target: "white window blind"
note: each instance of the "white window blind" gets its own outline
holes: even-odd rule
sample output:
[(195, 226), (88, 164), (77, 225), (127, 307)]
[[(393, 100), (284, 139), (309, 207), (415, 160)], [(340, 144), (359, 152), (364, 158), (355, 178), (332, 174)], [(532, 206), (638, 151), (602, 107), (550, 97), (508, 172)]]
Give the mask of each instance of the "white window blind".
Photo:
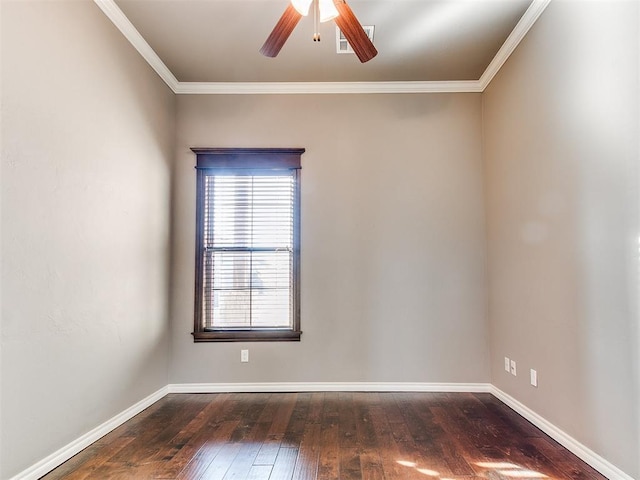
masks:
[(225, 173), (206, 175), (204, 179), (204, 198), (202, 278), (203, 291), (202, 316), (204, 330), (278, 328), (291, 329), (293, 325), (293, 276), (295, 170), (253, 172), (249, 174)]

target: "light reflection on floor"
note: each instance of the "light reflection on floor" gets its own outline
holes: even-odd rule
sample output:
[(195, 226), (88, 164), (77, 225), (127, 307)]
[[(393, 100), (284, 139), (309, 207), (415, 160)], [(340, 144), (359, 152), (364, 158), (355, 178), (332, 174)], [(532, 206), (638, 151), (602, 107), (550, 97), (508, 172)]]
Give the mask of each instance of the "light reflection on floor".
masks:
[[(475, 465), (486, 471), (482, 473), (488, 474), (492, 473), (500, 478), (512, 478), (520, 480), (529, 480), (546, 479), (553, 480), (552, 478), (540, 472), (532, 470), (510, 462), (476, 462)], [(401, 465), (409, 468), (413, 468), (418, 472), (428, 476), (442, 480), (456, 480), (456, 477), (441, 477), (439, 472), (410, 461), (404, 460), (397, 460), (396, 462)]]
[(423, 474), (434, 477), (439, 477), (439, 473), (433, 470), (428, 469), (424, 468), (416, 468), (417, 471)]

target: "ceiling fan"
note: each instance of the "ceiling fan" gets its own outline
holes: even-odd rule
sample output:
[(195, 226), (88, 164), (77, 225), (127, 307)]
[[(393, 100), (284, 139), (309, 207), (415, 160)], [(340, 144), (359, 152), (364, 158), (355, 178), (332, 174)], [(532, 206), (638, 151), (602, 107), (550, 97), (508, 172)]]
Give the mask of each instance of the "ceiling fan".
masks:
[(308, 15), (310, 7), (313, 4), (316, 27), (313, 41), (320, 41), (317, 22), (318, 18), (322, 22), (333, 19), (342, 32), (361, 62), (365, 63), (375, 57), (378, 52), (362, 27), (360, 23), (345, 0), (292, 0), (286, 9), (262, 47), (259, 52), (268, 57), (276, 57), (292, 32), (302, 17)]

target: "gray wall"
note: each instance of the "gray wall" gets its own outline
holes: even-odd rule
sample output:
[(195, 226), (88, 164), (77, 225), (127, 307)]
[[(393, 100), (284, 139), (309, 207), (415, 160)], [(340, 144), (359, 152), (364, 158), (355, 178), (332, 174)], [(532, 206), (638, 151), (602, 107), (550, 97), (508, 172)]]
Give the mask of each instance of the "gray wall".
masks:
[(175, 97), (92, 1), (2, 2), (2, 379), (2, 445), (0, 478), (9, 478), (167, 384), (168, 360), (167, 276), (168, 264), (170, 165), (173, 150)]
[[(172, 350), (171, 383), (210, 382), (487, 382), (489, 378), (484, 257), (485, 247), (481, 150), (481, 94), (442, 94), (438, 95), (178, 96), (175, 178), (173, 205)], [(188, 148), (193, 147), (305, 147), (302, 172), (302, 197), (301, 304), (302, 340), (298, 343), (193, 343), (194, 226), (195, 212), (195, 157)], [(250, 363), (240, 364), (240, 348), (250, 348)]]
[[(492, 382), (630, 474), (640, 478), (638, 322), (638, 192), (638, 3), (631, 1), (553, 2), (484, 94), (284, 96), (174, 96), (91, 1), (2, 2), (2, 123), (0, 407), (0, 478), (11, 477), (169, 382)], [(303, 147), (302, 341), (298, 343), (196, 344), (192, 343), (195, 180), (192, 146)], [(518, 378), (501, 370), (505, 354), (518, 361)], [(487, 318), (485, 252), (489, 252), (490, 322)], [(528, 368), (539, 370), (539, 388), (528, 386)], [(239, 349), (250, 348), (251, 363), (239, 364)]]
[[(639, 278), (638, 165), (638, 2), (632, 1), (563, 2), (553, 1), (483, 95), (488, 234), (492, 382), (631, 475), (640, 478), (638, 427), (640, 404), (638, 374), (638, 299)], [(503, 356), (517, 360), (520, 374), (515, 378), (503, 370)], [(529, 368), (538, 370), (539, 388), (529, 386)]]

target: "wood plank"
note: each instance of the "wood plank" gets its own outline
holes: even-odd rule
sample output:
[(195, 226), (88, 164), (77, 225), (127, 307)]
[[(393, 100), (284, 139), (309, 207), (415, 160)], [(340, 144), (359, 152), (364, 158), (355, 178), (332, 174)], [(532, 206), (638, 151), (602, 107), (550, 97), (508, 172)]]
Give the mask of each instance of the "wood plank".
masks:
[(260, 445), (252, 442), (246, 443), (238, 443), (235, 445), (240, 445), (240, 449), (228, 469), (223, 478), (225, 480), (234, 480), (245, 479), (253, 466), (253, 463), (260, 449)]
[[(246, 430), (243, 434), (240, 449), (229, 469), (224, 476), (224, 480), (232, 480), (245, 479), (251, 470), (258, 454), (267, 435), (270, 425), (265, 422), (257, 422), (257, 420), (266, 406), (265, 396), (261, 396), (255, 403), (255, 409), (247, 415), (246, 422), (241, 422)], [(236, 432), (235, 431), (231, 438), (233, 440)]]
[(321, 425), (318, 423), (308, 423), (302, 438), (294, 471), (293, 478), (297, 480), (314, 480), (317, 476)]
[(271, 473), (273, 467), (265, 465), (255, 465), (251, 467), (246, 480), (269, 480)]
[[(185, 451), (183, 455), (177, 455), (165, 471), (170, 475), (177, 471), (180, 473), (173, 477), (169, 476), (165, 478), (187, 479), (194, 478), (200, 478), (225, 445), (227, 445), (232, 434), (237, 427), (239, 420), (233, 420), (224, 422), (215, 426), (212, 430), (207, 430), (201, 429), (193, 440), (185, 447)], [(182, 468), (189, 452), (199, 445), (200, 447), (193, 457), (188, 461), (186, 465)]]
[(278, 394), (274, 397), (278, 400), (278, 407), (272, 420), (271, 427), (268, 433), (270, 435), (279, 435), (283, 436), (286, 431), (296, 404), (298, 395), (297, 393), (287, 393), (285, 394)]
[(401, 452), (392, 434), (392, 427), (385, 413), (385, 404), (371, 407), (370, 413), (377, 441), (377, 447), (380, 453), (380, 457), (384, 474), (387, 479), (407, 479), (422, 478), (414, 469), (410, 469), (398, 463), (404, 459), (405, 453)]
[(311, 395), (308, 414), (307, 417), (307, 423), (321, 423), (324, 405), (325, 392), (313, 392)]
[(318, 470), (317, 479), (330, 480), (339, 478), (339, 413), (340, 409), (339, 394), (335, 392), (327, 392), (324, 397), (324, 401), (321, 424), (321, 429), (320, 448), (318, 454)]
[(333, 422), (329, 421), (328, 423), (323, 423), (322, 427), (320, 443), (320, 449), (318, 453), (318, 462), (317, 479), (330, 480), (339, 478), (339, 428), (337, 422)]
[(297, 394), (293, 393), (286, 393), (284, 394), (272, 394), (270, 401), (270, 407), (265, 409), (260, 417), (259, 421), (270, 422), (270, 426), (265, 440), (254, 462), (254, 465), (273, 465), (281, 448), (284, 435), (291, 418), (297, 399)]
[(586, 464), (568, 451), (560, 446), (557, 442), (549, 437), (542, 436), (530, 440), (544, 455), (548, 463), (541, 467), (542, 470), (547, 470), (551, 472), (556, 471), (562, 472), (561, 474), (552, 473), (560, 478), (569, 478), (575, 480), (597, 480), (603, 477), (594, 469), (590, 465)]
[(302, 438), (307, 420), (311, 398), (311, 394), (307, 393), (300, 393), (297, 397), (295, 405), (290, 417), (290, 419), (285, 431), (282, 442), (283, 446), (288, 447), (299, 448)]
[(298, 454), (298, 449), (294, 448), (282, 447), (279, 451), (271, 473), (270, 480), (288, 480), (292, 479), (295, 466)]
[(413, 441), (408, 443), (408, 447), (412, 453), (417, 469), (421, 469), (426, 472), (437, 472), (437, 476), (450, 477), (454, 474), (444, 460), (441, 445), (446, 435), (440, 426), (435, 423), (433, 415), (426, 403), (420, 401), (420, 396), (412, 393), (396, 394), (397, 402), (405, 417), (405, 423)]
[(226, 479), (313, 480), (398, 479), (452, 478), (468, 480), (505, 477), (505, 472), (525, 478), (530, 470), (557, 480), (606, 480), (605, 478), (491, 395), (464, 393), (379, 393), (316, 392), (312, 393), (290, 393), (169, 395), (46, 475), (42, 480), (134, 479), (219, 480)]
[(357, 448), (353, 447), (344, 447), (340, 446), (339, 473), (339, 478), (342, 480), (359, 480), (363, 478), (359, 452)]
[(153, 478), (158, 479), (175, 479), (187, 466), (193, 459), (198, 463), (206, 462), (203, 458), (203, 453), (207, 452), (206, 459), (212, 460), (216, 452), (216, 442), (219, 450), (221, 444), (227, 442), (232, 431), (237, 427), (238, 421), (226, 422), (220, 422), (215, 419), (224, 418), (225, 413), (230, 407), (229, 396), (224, 394), (212, 394), (210, 403), (173, 438), (165, 449), (160, 450), (154, 457), (155, 462), (164, 462), (165, 466), (159, 466)]
[(170, 441), (180, 430), (183, 426), (205, 408), (210, 399), (202, 395), (175, 395), (171, 402), (167, 402), (161, 409), (149, 416), (147, 423), (141, 423), (134, 431), (128, 431), (127, 435), (135, 436), (136, 440), (130, 443), (110, 460), (114, 463), (126, 463), (130, 465), (138, 465), (147, 461), (161, 450), (166, 443)]
[(117, 453), (134, 439), (130, 437), (121, 436), (113, 440), (95, 451), (97, 452), (89, 457), (77, 467), (70, 471), (59, 471), (59, 478), (63, 478), (67, 480), (84, 480), (88, 478), (95, 477), (95, 471), (112, 458)]
[(353, 394), (357, 442), (360, 447), (360, 461), (363, 478), (374, 480), (383, 480), (385, 476), (378, 444), (379, 440), (377, 436), (371, 412), (372, 407), (379, 403), (377, 393), (369, 394), (359, 392)]
[[(476, 464), (490, 461), (497, 457), (488, 457), (483, 443), (477, 439), (478, 433), (473, 426), (468, 420), (459, 410), (456, 403), (453, 403), (446, 408), (442, 407), (433, 407), (432, 410), (434, 417), (438, 423), (448, 435), (449, 440), (453, 446), (455, 454), (463, 458), (475, 474), (480, 474), (483, 470)], [(499, 455), (496, 460), (500, 460)]]
[(340, 449), (354, 449), (357, 445), (357, 434), (355, 418), (355, 413), (353, 401), (353, 393), (343, 392), (339, 394), (340, 407), (339, 414), (339, 439)]
[(241, 443), (228, 443), (223, 445), (209, 465), (199, 477), (183, 477), (187, 480), (222, 480), (225, 476), (239, 453), (242, 446)]
[(273, 465), (276, 459), (282, 443), (282, 435), (268, 435), (262, 444), (262, 445), (255, 460), (254, 461), (254, 465)]
[(366, 448), (360, 453), (360, 461), (362, 474), (362, 478), (365, 478), (369, 480), (384, 480), (385, 476), (382, 464), (380, 459), (380, 455), (376, 449)]

